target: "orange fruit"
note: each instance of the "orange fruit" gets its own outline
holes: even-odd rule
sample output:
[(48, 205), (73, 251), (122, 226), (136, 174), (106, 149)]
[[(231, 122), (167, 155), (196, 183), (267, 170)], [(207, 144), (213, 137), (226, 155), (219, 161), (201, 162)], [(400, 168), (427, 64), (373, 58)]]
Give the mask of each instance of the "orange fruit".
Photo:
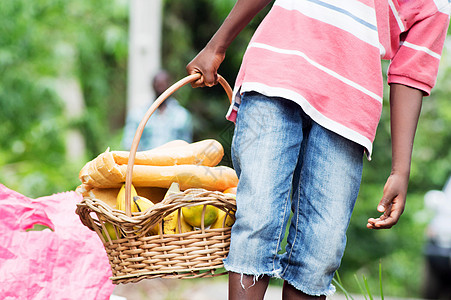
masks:
[[(204, 207), (204, 205), (195, 205), (197, 206), (186, 207), (182, 207), (182, 213), (185, 220), (188, 224), (194, 227), (200, 228), (201, 226), (202, 215)], [(206, 209), (204, 219), (204, 226), (207, 227), (211, 225), (211, 224), (215, 222), (218, 216), (218, 209), (214, 206), (210, 205), (206, 205)]]
[(237, 188), (238, 187), (230, 187), (232, 188), (228, 188), (222, 192), (225, 194), (228, 193), (235, 194), (236, 196)]

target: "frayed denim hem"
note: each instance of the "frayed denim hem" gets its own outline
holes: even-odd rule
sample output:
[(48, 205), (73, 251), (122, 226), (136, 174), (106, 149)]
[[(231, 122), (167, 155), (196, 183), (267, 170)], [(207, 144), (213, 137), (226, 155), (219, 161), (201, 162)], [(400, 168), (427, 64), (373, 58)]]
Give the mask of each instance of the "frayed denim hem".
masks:
[[(255, 284), (262, 276), (266, 275), (275, 278), (281, 279), (287, 281), (291, 285), (297, 289), (308, 295), (313, 296), (320, 296), (324, 295), (327, 296), (331, 296), (337, 291), (334, 285), (330, 284), (326, 291), (313, 291), (300, 285), (295, 282), (283, 278), (282, 274), (282, 269), (265, 272), (261, 272), (244, 270), (237, 268), (231, 267), (224, 264), (224, 267), (227, 271), (236, 273), (241, 275), (241, 279), (240, 282), (243, 289), (249, 288), (255, 285)], [(253, 282), (250, 286), (246, 287), (243, 282), (243, 275), (253, 276)]]

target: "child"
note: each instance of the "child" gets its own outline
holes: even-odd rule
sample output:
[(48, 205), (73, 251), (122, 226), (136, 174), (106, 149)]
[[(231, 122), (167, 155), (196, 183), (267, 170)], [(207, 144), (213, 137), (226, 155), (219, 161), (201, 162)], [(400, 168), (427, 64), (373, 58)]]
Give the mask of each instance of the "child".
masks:
[[(446, 0), (276, 0), (271, 10), (255, 33), (246, 51), (235, 85), (234, 102), (226, 116), (236, 124), (232, 145), (233, 164), (240, 180), (238, 185), (236, 222), (232, 228), (230, 252), (224, 264), (229, 273), (229, 299), (263, 299), (270, 277), (284, 278), (283, 299), (323, 299), (335, 291), (331, 280), (341, 261), (346, 241), (346, 232), (360, 185), (363, 153), (370, 159), (374, 137), (381, 113), (383, 88), (380, 58), (391, 59), (389, 72), (392, 142), (392, 171), (385, 185), (382, 198), (376, 210), (383, 213), (379, 218), (370, 218), (366, 227), (374, 229), (390, 228), (397, 223), (404, 209), (410, 169), (412, 148), (423, 96), (428, 96), (435, 82), (441, 53), (449, 22), (450, 3)], [(259, 11), (272, 1), (266, 0), (238, 0), (223, 24), (205, 47), (187, 66), (188, 74), (201, 73), (201, 77), (193, 86), (211, 86), (217, 83), (217, 71), (231, 42)], [(285, 254), (278, 254), (291, 208), (292, 215)]]

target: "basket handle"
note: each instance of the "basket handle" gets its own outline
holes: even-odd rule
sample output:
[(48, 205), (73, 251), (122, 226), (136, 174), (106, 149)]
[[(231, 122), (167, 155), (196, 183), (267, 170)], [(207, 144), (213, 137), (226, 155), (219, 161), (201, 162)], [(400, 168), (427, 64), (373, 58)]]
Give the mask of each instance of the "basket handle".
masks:
[[(125, 192), (125, 210), (127, 216), (131, 216), (131, 189), (133, 169), (136, 154), (141, 137), (145, 126), (151, 116), (160, 105), (171, 95), (177, 90), (183, 86), (187, 84), (195, 81), (201, 78), (202, 74), (200, 73), (196, 73), (187, 76), (172, 85), (155, 100), (146, 113), (140, 123), (137, 129), (131, 146), (126, 173)], [(232, 102), (232, 95), (233, 93), (231, 88), (227, 81), (220, 75), (218, 73), (218, 81), (224, 89), (228, 97), (230, 102)]]

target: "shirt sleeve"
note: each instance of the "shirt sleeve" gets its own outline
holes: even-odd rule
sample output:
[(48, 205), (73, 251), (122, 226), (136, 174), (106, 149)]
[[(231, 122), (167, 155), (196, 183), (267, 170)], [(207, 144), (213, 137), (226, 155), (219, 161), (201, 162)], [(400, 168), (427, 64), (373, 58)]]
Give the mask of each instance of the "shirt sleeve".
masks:
[(426, 12), (431, 12), (423, 8), (402, 6), (392, 7), (391, 14), (393, 21), (391, 24), (391, 46), (394, 51), (388, 72), (388, 83), (398, 83), (422, 90), (426, 96), (430, 94), (431, 90), (435, 84), (442, 51), (449, 24), (449, 3), (437, 8), (434, 2), (430, 1), (431, 5), (435, 7), (433, 13), (426, 14)]

